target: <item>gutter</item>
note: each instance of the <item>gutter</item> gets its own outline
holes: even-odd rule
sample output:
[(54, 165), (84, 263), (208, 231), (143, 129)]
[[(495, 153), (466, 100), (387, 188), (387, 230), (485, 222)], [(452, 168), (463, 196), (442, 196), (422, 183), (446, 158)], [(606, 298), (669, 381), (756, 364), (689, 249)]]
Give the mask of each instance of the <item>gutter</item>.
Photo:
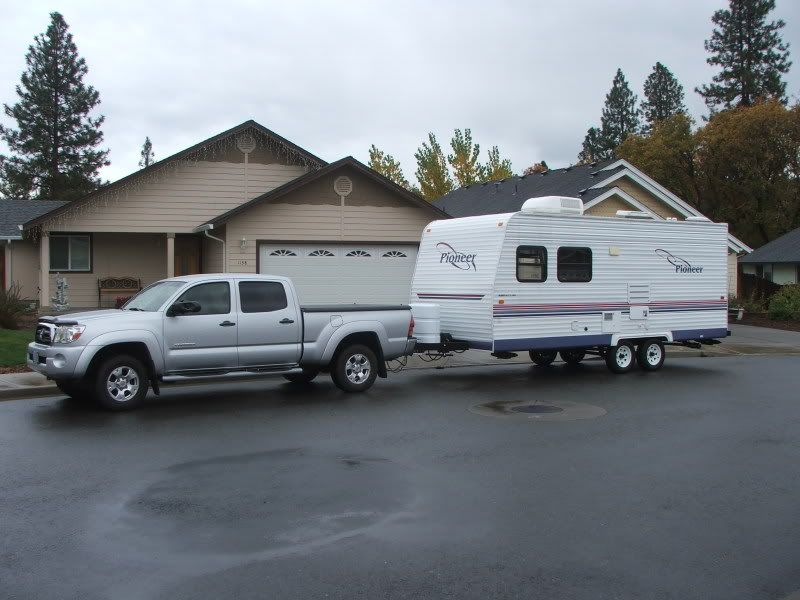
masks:
[(202, 232), (207, 237), (212, 240), (219, 242), (222, 246), (223, 273), (227, 273), (227, 267), (226, 244), (225, 240), (210, 234), (209, 231), (214, 229), (214, 225), (211, 223), (207, 223), (194, 228), (194, 231), (199, 233)]

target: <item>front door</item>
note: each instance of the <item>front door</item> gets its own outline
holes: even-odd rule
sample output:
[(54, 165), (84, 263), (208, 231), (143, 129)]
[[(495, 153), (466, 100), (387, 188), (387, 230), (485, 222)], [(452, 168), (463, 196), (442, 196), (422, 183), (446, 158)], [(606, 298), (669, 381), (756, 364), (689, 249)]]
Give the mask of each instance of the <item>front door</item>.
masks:
[(201, 271), (201, 247), (202, 241), (200, 237), (189, 235), (176, 235), (175, 239), (174, 254), (174, 273), (176, 277), (178, 276), (199, 274)]
[(243, 367), (260, 366), (295, 365), (300, 360), (301, 339), (301, 316), (298, 312), (297, 301), (293, 296), (291, 288), (280, 281), (248, 280), (238, 280), (237, 285), (239, 300), (239, 332), (238, 339), (239, 365)]
[(196, 313), (165, 316), (164, 334), (166, 371), (170, 372), (181, 371), (234, 368), (238, 365), (237, 344), (237, 314), (233, 300), (233, 292), (229, 281), (215, 281), (196, 284), (181, 294), (177, 301), (192, 301), (200, 304), (200, 310)]

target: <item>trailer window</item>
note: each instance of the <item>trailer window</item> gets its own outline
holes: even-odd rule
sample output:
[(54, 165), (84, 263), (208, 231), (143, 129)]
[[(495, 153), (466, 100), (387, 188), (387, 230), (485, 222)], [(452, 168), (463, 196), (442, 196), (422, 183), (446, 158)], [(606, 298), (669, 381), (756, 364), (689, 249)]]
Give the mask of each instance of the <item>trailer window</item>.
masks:
[(516, 277), (519, 282), (544, 282), (547, 277), (547, 253), (546, 248), (539, 246), (518, 246), (516, 253)]
[(589, 282), (592, 278), (592, 252), (590, 248), (582, 247), (559, 247), (557, 254), (557, 277), (560, 282)]

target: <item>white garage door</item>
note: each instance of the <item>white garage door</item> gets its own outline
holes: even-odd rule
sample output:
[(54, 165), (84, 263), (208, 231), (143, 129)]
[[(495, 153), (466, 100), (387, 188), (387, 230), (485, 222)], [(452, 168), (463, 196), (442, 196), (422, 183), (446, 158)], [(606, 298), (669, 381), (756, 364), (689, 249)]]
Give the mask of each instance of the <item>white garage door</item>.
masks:
[(301, 304), (348, 303), (409, 303), (410, 287), (416, 260), (417, 247), (409, 245), (345, 245), (320, 243), (316, 244), (260, 244), (260, 273), (286, 276), (292, 279), (298, 291)]

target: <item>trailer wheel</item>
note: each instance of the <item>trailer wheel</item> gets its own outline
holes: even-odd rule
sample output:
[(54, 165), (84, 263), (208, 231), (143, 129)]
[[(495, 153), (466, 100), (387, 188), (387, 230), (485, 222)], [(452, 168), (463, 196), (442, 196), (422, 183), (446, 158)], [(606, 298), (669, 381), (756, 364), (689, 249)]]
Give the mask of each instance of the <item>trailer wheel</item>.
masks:
[(664, 344), (658, 340), (646, 340), (638, 345), (637, 352), (637, 361), (640, 368), (646, 371), (656, 371), (662, 367), (665, 359), (665, 351)]
[(319, 374), (319, 370), (315, 369), (311, 369), (303, 368), (302, 373), (295, 373), (283, 375), (284, 378), (288, 381), (295, 384), (308, 384)]
[(555, 359), (557, 355), (557, 351), (553, 350), (533, 351), (533, 350), (528, 352), (531, 359), (536, 365), (541, 366), (549, 366)]
[(607, 366), (613, 373), (620, 374), (627, 373), (634, 367), (636, 360), (636, 354), (633, 344), (627, 341), (622, 341), (615, 346), (610, 347), (606, 353), (605, 359)]
[(585, 358), (586, 354), (585, 350), (579, 349), (571, 349), (567, 350), (563, 350), (559, 351), (562, 360), (569, 365), (577, 365)]
[(345, 348), (338, 353), (332, 365), (331, 376), (336, 386), (347, 392), (362, 392), (367, 390), (373, 385), (378, 373), (378, 366), (375, 354), (369, 347), (361, 344), (355, 344)]

